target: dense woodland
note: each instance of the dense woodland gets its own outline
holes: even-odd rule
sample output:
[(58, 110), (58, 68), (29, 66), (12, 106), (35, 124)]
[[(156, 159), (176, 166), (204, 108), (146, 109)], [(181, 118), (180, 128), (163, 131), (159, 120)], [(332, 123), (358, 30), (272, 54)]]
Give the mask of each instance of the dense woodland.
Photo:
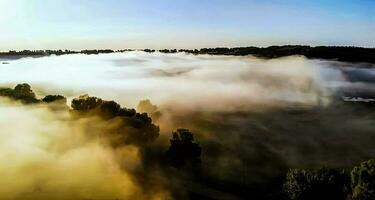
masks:
[[(325, 59), (331, 59), (341, 61), (375, 63), (375, 48), (350, 47), (334, 46), (319, 46), (315, 47), (296, 45), (286, 45), (284, 46), (254, 47), (219, 48), (186, 49), (164, 49), (160, 50), (148, 49), (143, 49), (143, 51), (150, 53), (158, 51), (164, 53), (172, 53), (183, 52), (195, 54), (224, 55), (242, 56), (251, 55), (263, 58), (276, 58), (294, 55), (302, 55), (308, 58)], [(79, 53), (84, 54), (94, 54), (120, 52), (133, 51), (132, 49), (117, 50), (117, 51), (109, 49), (99, 50), (95, 49), (93, 50), (83, 50), (79, 51), (63, 50), (28, 50), (18, 51), (0, 52), (0, 57), (15, 57), (34, 56), (36, 57), (41, 56), (54, 55), (75, 54)]]

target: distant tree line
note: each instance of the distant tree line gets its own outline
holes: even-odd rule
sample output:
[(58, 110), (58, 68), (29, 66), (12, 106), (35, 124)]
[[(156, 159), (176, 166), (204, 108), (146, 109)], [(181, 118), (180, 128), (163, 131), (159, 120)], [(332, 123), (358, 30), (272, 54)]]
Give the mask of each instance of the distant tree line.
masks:
[[(80, 54), (78, 53), (85, 54), (92, 54), (109, 53), (113, 53), (116, 51), (109, 49), (94, 49), (92, 50), (82, 50), (78, 51), (68, 50), (26, 50), (16, 51), (12, 50), (7, 52), (0, 52), (0, 56), (41, 56), (56, 55), (75, 54)], [(118, 51), (121, 52), (126, 51), (124, 50), (122, 51)]]
[(362, 62), (375, 63), (375, 48), (348, 47), (322, 46), (312, 47), (308, 46), (290, 45), (284, 46), (272, 46), (263, 48), (255, 47), (249, 47), (227, 48), (205, 48), (198, 50), (189, 50), (183, 49), (178, 52), (186, 52), (196, 54), (223, 55), (244, 56), (248, 55), (252, 55), (263, 58), (277, 58), (286, 56), (297, 55), (302, 55), (308, 58), (327, 59), (334, 59), (339, 61), (356, 62)]
[[(269, 59), (295, 55), (302, 55), (312, 59), (329, 59), (341, 61), (352, 62), (362, 62), (375, 63), (375, 48), (352, 47), (338, 46), (319, 46), (315, 47), (298, 45), (286, 45), (282, 46), (256, 47), (241, 47), (229, 48), (223, 47), (213, 48), (191, 49), (165, 49), (159, 50), (159, 52), (166, 53), (172, 53), (183, 52), (198, 55), (198, 54), (219, 55), (244, 56), (251, 55), (258, 57)], [(149, 49), (145, 52), (155, 52), (155, 50), (149, 50)]]
[[(302, 55), (308, 58), (325, 59), (330, 59), (349, 62), (360, 62), (375, 63), (375, 48), (352, 47), (336, 46), (319, 46), (315, 47), (299, 45), (285, 45), (283, 46), (255, 47), (243, 47), (227, 48), (223, 47), (213, 48), (191, 49), (163, 49), (159, 50), (151, 49), (142, 49), (141, 51), (152, 53), (158, 51), (162, 53), (175, 53), (182, 52), (194, 54), (223, 55), (241, 56), (252, 55), (254, 56), (268, 59), (294, 55)], [(82, 50), (78, 51), (64, 50), (28, 50), (16, 51), (0, 52), (0, 56), (39, 56), (54, 55), (75, 54), (79, 53), (84, 54), (95, 54), (134, 51), (133, 49), (114, 50), (108, 49), (94, 49), (92, 50)]]

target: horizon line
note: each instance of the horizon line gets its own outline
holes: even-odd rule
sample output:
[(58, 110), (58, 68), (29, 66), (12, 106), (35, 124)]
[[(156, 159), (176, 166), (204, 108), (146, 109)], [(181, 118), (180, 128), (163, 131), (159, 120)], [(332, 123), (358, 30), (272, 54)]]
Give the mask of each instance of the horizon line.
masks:
[(283, 45), (277, 45), (257, 46), (253, 45), (247, 46), (222, 46), (208, 47), (186, 48), (132, 48), (92, 48), (70, 49), (66, 48), (60, 49), (26, 49), (18, 50), (12, 49), (4, 50), (0, 50), (0, 53), (20, 52), (25, 51), (70, 51), (72, 52), (77, 51), (98, 50), (111, 50), (116, 52), (121, 51), (135, 51), (140, 50), (138, 51), (147, 50), (153, 50), (157, 51), (164, 50), (194, 50), (209, 49), (226, 48), (230, 49), (241, 48), (260, 48), (281, 47), (285, 47), (289, 46), (298, 47), (331, 47), (352, 48), (374, 49), (375, 49), (375, 46), (371, 47), (366, 46), (346, 45), (314, 45), (294, 44), (287, 44)]

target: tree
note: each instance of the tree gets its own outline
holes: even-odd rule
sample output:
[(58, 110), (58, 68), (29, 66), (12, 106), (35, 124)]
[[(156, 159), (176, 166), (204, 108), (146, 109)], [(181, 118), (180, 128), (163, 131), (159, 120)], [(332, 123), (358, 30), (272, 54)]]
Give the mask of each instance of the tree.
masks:
[(31, 86), (25, 83), (21, 84), (18, 84), (14, 89), (15, 93), (20, 96), (30, 97), (35, 98), (36, 95), (35, 94), (31, 89)]
[(286, 179), (286, 183), (284, 184), (284, 188), (287, 195), (291, 200), (330, 200), (335, 199), (340, 200), (345, 200), (347, 196), (348, 190), (350, 183), (350, 178), (345, 172), (341, 172), (334, 169), (321, 168), (317, 170), (294, 169), (290, 169), (287, 174)]
[(80, 111), (88, 111), (96, 108), (101, 105), (103, 100), (99, 98), (95, 97), (91, 97), (86, 94), (87, 95), (82, 95), (77, 98), (73, 99), (71, 105), (73, 109), (73, 110)]
[(121, 138), (123, 144), (134, 144), (141, 145), (155, 140), (158, 136), (160, 131), (159, 127), (152, 123), (152, 119), (145, 113), (137, 113), (134, 109), (122, 108), (119, 104), (114, 101), (108, 101), (95, 97), (91, 97), (87, 95), (84, 95), (72, 100), (72, 105), (73, 113), (96, 116), (107, 122), (113, 122), (110, 126), (106, 127), (109, 134), (114, 136), (115, 140), (111, 141), (113, 145), (119, 145), (119, 138)]
[(355, 200), (374, 200), (375, 198), (375, 159), (370, 159), (370, 160), (363, 162), (358, 166), (353, 168), (352, 172), (351, 173), (352, 195), (352, 199)]
[(16, 100), (20, 100), (23, 103), (27, 104), (32, 103), (36, 103), (40, 102), (36, 97), (35, 93), (31, 90), (31, 86), (25, 83), (21, 84), (16, 85), (14, 89), (8, 88), (1, 88), (0, 91), (0, 96), (5, 96), (12, 99)]
[(172, 165), (177, 166), (181, 166), (187, 163), (192, 164), (196, 164), (201, 162), (200, 155), (201, 157), (201, 150), (202, 152), (200, 145), (194, 141), (194, 137), (192, 133), (187, 129), (178, 129), (174, 132), (172, 132), (172, 138), (170, 141), (170, 146), (167, 152), (167, 154), (169, 158)]
[(49, 95), (45, 96), (42, 100), (43, 102), (48, 103), (57, 102), (66, 104), (67, 102), (67, 101), (66, 97), (65, 97), (61, 95)]
[(65, 97), (61, 95), (46, 95), (41, 101), (48, 104), (50, 108), (58, 110), (61, 109), (69, 109), (69, 107), (67, 105), (67, 101), (66, 97)]

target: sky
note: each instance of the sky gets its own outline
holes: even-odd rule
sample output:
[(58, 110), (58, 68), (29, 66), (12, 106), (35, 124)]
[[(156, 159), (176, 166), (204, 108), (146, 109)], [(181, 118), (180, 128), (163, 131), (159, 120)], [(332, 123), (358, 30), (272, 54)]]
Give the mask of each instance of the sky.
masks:
[(316, 0), (312, 1), (298, 0), (104, 0), (56, 0), (52, 1), (38, 0), (0, 0), (0, 51), (28, 49), (102, 49), (106, 48), (117, 49), (133, 48), (137, 49), (150, 48), (160, 49), (165, 48), (185, 48), (251, 46), (262, 46), (292, 44), (356, 46), (375, 47), (375, 0)]

